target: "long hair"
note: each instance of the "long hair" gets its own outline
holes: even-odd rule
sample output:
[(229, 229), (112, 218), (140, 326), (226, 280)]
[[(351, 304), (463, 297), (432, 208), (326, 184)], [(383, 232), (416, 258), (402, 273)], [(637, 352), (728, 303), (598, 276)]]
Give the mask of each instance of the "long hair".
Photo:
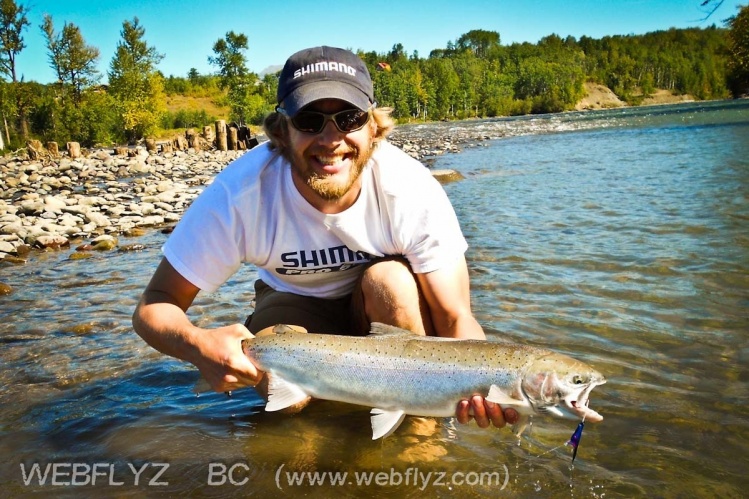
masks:
[[(290, 120), (286, 117), (276, 112), (272, 112), (264, 118), (263, 127), (266, 135), (270, 141), (270, 148), (277, 151), (285, 157), (289, 157), (287, 150), (289, 146), (288, 135), (288, 128)], [(374, 123), (376, 127), (375, 134), (373, 140), (373, 147), (386, 138), (394, 129), (395, 123), (390, 115), (393, 110), (391, 107), (375, 108), (371, 112)]]

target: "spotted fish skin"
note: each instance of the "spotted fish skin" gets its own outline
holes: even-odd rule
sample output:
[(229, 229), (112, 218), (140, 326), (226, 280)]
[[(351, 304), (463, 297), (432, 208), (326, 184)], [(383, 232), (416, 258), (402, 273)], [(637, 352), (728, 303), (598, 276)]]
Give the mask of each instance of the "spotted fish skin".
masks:
[(475, 340), (455, 340), (418, 336), (408, 331), (380, 324), (373, 324), (372, 333), (368, 337), (338, 336), (302, 333), (289, 328), (281, 328), (278, 333), (259, 336), (244, 343), (244, 351), (257, 367), (269, 375), (269, 396), (266, 410), (280, 410), (311, 397), (372, 407), (373, 439), (393, 433), (405, 415), (443, 417), (454, 416), (458, 401), (479, 394), (505, 408), (512, 407), (525, 417), (535, 414), (549, 414), (562, 417), (600, 421), (602, 417), (587, 406), (589, 393), (596, 386), (605, 383), (605, 379), (598, 371), (570, 357), (539, 348), (514, 344)]

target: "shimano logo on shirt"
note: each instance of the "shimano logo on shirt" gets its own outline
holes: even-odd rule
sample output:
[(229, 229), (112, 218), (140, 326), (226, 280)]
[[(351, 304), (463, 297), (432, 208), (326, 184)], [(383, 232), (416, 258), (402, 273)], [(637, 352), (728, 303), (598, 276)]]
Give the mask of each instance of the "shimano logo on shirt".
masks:
[(278, 274), (285, 275), (302, 275), (332, 272), (345, 271), (370, 261), (372, 256), (364, 252), (356, 252), (343, 245), (317, 250), (303, 250), (284, 253), (280, 256), (284, 266), (275, 269)]

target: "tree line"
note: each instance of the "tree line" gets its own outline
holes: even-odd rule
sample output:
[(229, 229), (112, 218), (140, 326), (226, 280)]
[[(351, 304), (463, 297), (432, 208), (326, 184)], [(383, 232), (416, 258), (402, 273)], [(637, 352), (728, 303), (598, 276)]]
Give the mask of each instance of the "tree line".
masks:
[[(537, 42), (502, 45), (498, 32), (474, 29), (423, 57), (416, 52), (409, 54), (399, 42), (387, 53), (358, 51), (372, 73), (378, 105), (392, 107), (399, 121), (456, 119), (556, 112), (572, 109), (583, 96), (586, 80), (606, 85), (627, 103), (636, 104), (660, 88), (679, 94), (690, 94), (699, 99), (718, 99), (749, 92), (749, 5), (727, 21), (725, 27), (673, 29), (640, 35), (562, 38), (553, 33)], [(257, 125), (274, 106), (279, 74), (267, 74), (261, 79), (247, 68), (248, 36), (231, 31), (213, 44), (209, 63), (217, 69), (214, 74), (202, 75), (192, 68), (186, 76), (165, 76), (156, 68), (163, 56), (145, 40), (146, 31), (137, 18), (123, 22), (119, 41), (106, 73), (107, 85), (100, 84), (103, 76), (97, 69), (101, 54), (97, 48), (87, 44), (79, 27), (67, 22), (58, 30), (49, 14), (39, 28), (45, 38), (49, 64), (58, 79), (52, 84), (18, 81), (15, 60), (24, 47), (24, 34), (29, 26), (28, 8), (14, 0), (0, 0), (0, 106), (2, 137), (11, 148), (22, 147), (30, 137), (59, 142), (76, 141), (86, 145), (133, 142), (164, 129), (203, 126), (217, 119), (203, 110), (166, 112), (166, 95), (173, 94), (211, 97), (230, 109), (228, 120)]]

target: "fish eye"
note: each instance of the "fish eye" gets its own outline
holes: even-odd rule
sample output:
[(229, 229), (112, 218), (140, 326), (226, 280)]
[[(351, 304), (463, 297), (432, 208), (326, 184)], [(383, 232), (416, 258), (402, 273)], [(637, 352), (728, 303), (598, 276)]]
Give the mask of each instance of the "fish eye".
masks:
[(584, 382), (583, 378), (579, 375), (574, 375), (572, 380), (574, 384), (579, 385), (584, 383)]

